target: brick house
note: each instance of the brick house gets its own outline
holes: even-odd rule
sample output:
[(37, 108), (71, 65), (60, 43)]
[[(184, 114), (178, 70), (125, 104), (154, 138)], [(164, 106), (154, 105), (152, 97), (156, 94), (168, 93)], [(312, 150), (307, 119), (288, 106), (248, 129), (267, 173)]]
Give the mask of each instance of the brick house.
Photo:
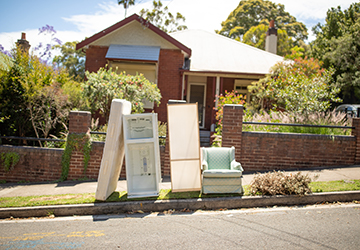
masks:
[[(162, 99), (159, 108), (151, 103), (145, 105), (148, 111), (154, 110), (158, 115), (160, 121), (167, 121), (166, 105), (169, 99), (184, 100), (191, 103), (197, 102), (199, 106), (199, 125), (203, 135), (208, 138), (215, 125), (215, 110), (217, 103), (217, 96), (227, 91), (236, 90), (240, 93), (247, 95), (247, 86), (252, 82), (264, 77), (275, 63), (284, 59), (273, 53), (267, 52), (214, 33), (197, 30), (188, 30), (167, 34), (135, 14), (92, 36), (77, 44), (76, 49), (84, 49), (86, 53), (85, 71), (95, 72), (101, 67), (109, 66), (130, 74), (143, 73), (145, 77), (157, 84), (162, 94)], [(269, 28), (274, 32), (268, 32), (272, 41), (277, 34), (273, 27)]]

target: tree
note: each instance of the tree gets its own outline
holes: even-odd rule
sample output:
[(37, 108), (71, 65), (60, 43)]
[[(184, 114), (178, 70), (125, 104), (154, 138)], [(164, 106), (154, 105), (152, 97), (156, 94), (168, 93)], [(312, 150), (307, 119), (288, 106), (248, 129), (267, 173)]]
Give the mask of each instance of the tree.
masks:
[(163, 8), (162, 9), (163, 5), (160, 0), (158, 1), (153, 1), (153, 10), (146, 9), (142, 9), (140, 12), (141, 17), (145, 19), (146, 21), (150, 22), (165, 32), (169, 33), (173, 32), (187, 29), (187, 26), (183, 25), (180, 25), (179, 22), (185, 22), (185, 17), (177, 11), (176, 16), (169, 12), (167, 6)]
[(76, 45), (79, 41), (75, 41), (71, 42), (66, 42), (65, 44), (61, 45), (55, 45), (54, 48), (60, 50), (61, 54), (54, 57), (53, 62), (57, 63), (58, 66), (66, 68), (71, 76), (77, 81), (82, 81), (84, 80), (85, 72), (85, 52), (80, 49), (81, 50), (76, 50)]
[(264, 24), (268, 25), (270, 20), (275, 20), (275, 27), (283, 31), (285, 31), (292, 42), (292, 47), (297, 46), (303, 46), (308, 34), (305, 24), (297, 21), (295, 17), (286, 12), (283, 4), (276, 4), (270, 1), (264, 0), (241, 0), (237, 8), (233, 10), (225, 21), (221, 23), (222, 29), (216, 32), (225, 36), (242, 41), (244, 36), (252, 27), (256, 27), (260, 24)]
[(272, 109), (297, 113), (306, 114), (316, 111), (326, 111), (330, 106), (332, 102), (339, 102), (342, 100), (336, 97), (340, 90), (333, 82), (332, 77), (333, 71), (321, 68), (321, 63), (315, 59), (304, 59), (300, 57), (292, 61), (287, 61), (279, 63), (273, 67), (269, 75), (257, 82), (253, 83), (249, 86), (249, 90), (252, 94), (252, 100), (250, 105), (250, 109), (261, 110), (268, 110)]
[(132, 112), (139, 113), (144, 111), (143, 105), (143, 100), (146, 100), (160, 104), (161, 95), (159, 90), (156, 85), (147, 80), (142, 74), (138, 75), (126, 75), (125, 72), (118, 74), (111, 69), (113, 68), (106, 69), (101, 67), (97, 72), (89, 73), (88, 71), (85, 73), (88, 80), (82, 84), (84, 96), (89, 100), (91, 110), (93, 113), (99, 110), (101, 114), (103, 114), (107, 122), (110, 112), (111, 103), (113, 99), (124, 99), (130, 101), (132, 105)]
[(41, 41), (36, 47), (35, 45), (34, 51), (38, 51), (37, 52), (39, 55), (38, 56), (43, 62), (48, 63), (49, 61), (52, 57), (52, 49), (55, 45), (53, 44), (60, 45), (63, 43), (56, 37), (55, 38), (56, 31), (53, 26), (48, 25), (42, 26), (44, 27), (39, 28), (39, 34), (37, 35), (44, 35), (44, 36), (48, 35), (51, 37), (45, 37), (44, 39), (48, 38), (48, 43), (44, 44)]
[(130, 8), (128, 7), (135, 4), (135, 0), (118, 0), (118, 5), (123, 5), (125, 10), (125, 19), (126, 17), (127, 13), (127, 9)]
[(318, 24), (313, 28), (316, 38), (310, 45), (311, 49), (311, 55), (324, 62), (324, 68), (330, 68), (332, 67), (336, 70), (333, 76), (335, 81), (341, 86), (341, 91), (340, 96), (344, 101), (346, 103), (359, 103), (360, 97), (360, 39), (360, 3), (354, 3), (346, 10), (342, 11), (340, 6), (336, 8), (332, 8), (327, 11), (326, 23), (324, 25)]
[[(248, 44), (255, 47), (260, 49), (264, 49), (265, 47), (266, 33), (268, 29), (268, 25), (266, 24), (261, 24), (252, 27), (244, 34), (242, 43)], [(277, 32), (278, 41), (278, 45), (277, 54), (283, 56), (290, 54), (291, 54), (291, 51), (292, 41), (285, 30), (278, 29)]]
[(0, 70), (0, 127), (1, 135), (6, 136), (19, 136), (23, 137), (32, 131), (29, 117), (28, 112), (26, 109), (24, 93), (24, 90), (20, 80), (22, 75), (24, 74), (23, 69), (21, 65), (27, 64), (22, 57), (12, 57), (12, 54), (11, 57), (7, 57), (7, 59), (4, 63), (4, 70)]
[(66, 71), (62, 70), (54, 69), (39, 58), (17, 48), (13, 52), (11, 64), (8, 71), (2, 71), (0, 78), (0, 93), (1, 101), (0, 106), (1, 112), (0, 116), (3, 117), (5, 122), (2, 125), (10, 127), (11, 129), (3, 130), (9, 135), (26, 136), (31, 132), (29, 128), (31, 128), (37, 138), (43, 137), (47, 138), (51, 130), (65, 121), (71, 106), (68, 102), (68, 96), (62, 91), (61, 86), (70, 80)]

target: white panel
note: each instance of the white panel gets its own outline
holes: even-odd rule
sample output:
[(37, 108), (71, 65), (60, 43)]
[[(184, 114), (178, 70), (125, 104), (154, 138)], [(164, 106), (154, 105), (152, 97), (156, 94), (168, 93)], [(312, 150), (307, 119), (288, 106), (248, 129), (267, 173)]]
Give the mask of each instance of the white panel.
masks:
[(159, 184), (161, 180), (160, 157), (159, 151), (158, 134), (157, 125), (158, 127), (157, 117), (157, 113), (148, 113), (144, 114), (139, 114), (127, 115), (123, 118), (125, 145), (126, 174), (127, 184), (128, 198), (153, 196), (157, 196), (159, 192)]
[(200, 190), (201, 188), (200, 175), (200, 160), (189, 160), (185, 161), (172, 161), (171, 164), (171, 175), (172, 191), (174, 192), (178, 191), (195, 190)]
[(172, 105), (168, 105), (168, 124), (169, 144), (170, 154), (171, 176), (172, 190), (173, 192), (189, 190), (201, 190), (200, 155), (199, 124), (198, 119), (198, 104), (174, 104)]
[(95, 199), (104, 201), (116, 190), (117, 184), (121, 170), (124, 157), (124, 144), (122, 128), (122, 119), (123, 115), (130, 114), (131, 110), (131, 103), (124, 100), (115, 99), (112, 101), (108, 125), (107, 135), (106, 137), (101, 164), (99, 172), (97, 189), (95, 195)]
[(168, 117), (169, 131), (170, 153), (170, 160), (190, 159), (194, 159), (199, 158), (199, 151), (200, 146), (199, 137), (199, 128), (198, 117), (197, 104), (182, 104), (178, 105), (168, 105)]

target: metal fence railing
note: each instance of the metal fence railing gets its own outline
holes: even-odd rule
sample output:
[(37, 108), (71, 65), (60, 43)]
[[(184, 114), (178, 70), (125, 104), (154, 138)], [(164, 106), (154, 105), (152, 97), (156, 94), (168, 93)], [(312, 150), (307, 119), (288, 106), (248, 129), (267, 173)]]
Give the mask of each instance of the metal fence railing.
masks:
[(277, 123), (259, 122), (243, 122), (243, 124), (250, 125), (263, 125), (280, 126), (285, 126), (302, 127), (308, 127), (325, 128), (332, 128), (349, 129), (355, 129), (355, 127), (349, 126), (342, 126), (324, 125), (317, 125), (303, 124), (299, 124), (281, 123)]
[(29, 137), (24, 137), (8, 136), (0, 136), (0, 139), (5, 139), (18, 140), (22, 140), (39, 141), (44, 141), (61, 142), (66, 142), (66, 140), (60, 139), (43, 138)]

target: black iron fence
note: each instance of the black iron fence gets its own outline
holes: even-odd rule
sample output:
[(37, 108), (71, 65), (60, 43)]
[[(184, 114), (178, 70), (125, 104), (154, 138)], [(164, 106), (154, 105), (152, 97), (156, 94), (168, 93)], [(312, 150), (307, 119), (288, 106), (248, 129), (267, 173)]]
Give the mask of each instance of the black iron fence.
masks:
[(325, 125), (319, 125), (303, 124), (299, 124), (281, 123), (277, 123), (259, 122), (243, 122), (243, 124), (250, 125), (262, 125), (279, 126), (286, 126), (301, 127), (305, 127), (322, 128), (332, 128), (349, 129), (355, 129), (355, 127), (349, 126), (343, 126)]

